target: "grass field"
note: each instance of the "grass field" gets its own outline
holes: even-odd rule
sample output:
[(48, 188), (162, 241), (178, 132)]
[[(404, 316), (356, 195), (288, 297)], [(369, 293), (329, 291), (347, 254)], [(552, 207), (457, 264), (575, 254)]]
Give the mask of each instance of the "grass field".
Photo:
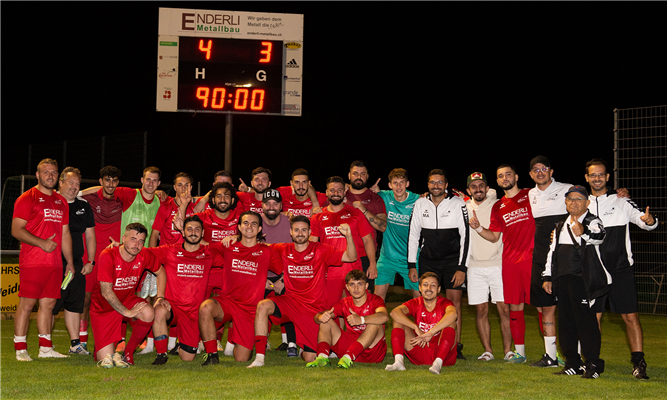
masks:
[[(201, 355), (192, 363), (185, 363), (173, 355), (165, 366), (151, 366), (155, 354), (135, 356), (136, 366), (126, 369), (98, 369), (91, 356), (75, 356), (62, 360), (37, 360), (38, 347), (35, 320), (31, 321), (28, 343), (29, 352), (34, 358), (33, 362), (17, 362), (14, 357), (13, 340), (13, 320), (1, 321), (1, 399), (83, 399), (96, 398), (119, 399), (164, 399), (227, 398), (239, 399), (346, 398), (377, 399), (396, 398), (445, 399), (452, 398), (481, 399), (485, 398), (514, 399), (563, 398), (572, 399), (635, 398), (667, 399), (667, 317), (641, 315), (644, 332), (644, 349), (647, 356), (649, 381), (639, 381), (631, 375), (630, 356), (625, 337), (625, 327), (619, 315), (604, 314), (602, 356), (606, 363), (606, 370), (598, 380), (585, 380), (577, 376), (552, 376), (556, 368), (544, 369), (530, 368), (528, 364), (509, 365), (498, 359), (488, 362), (476, 360), (483, 351), (476, 332), (474, 307), (464, 306), (462, 340), (467, 360), (445, 368), (439, 376), (429, 374), (427, 366), (417, 366), (407, 363), (405, 372), (385, 372), (384, 366), (393, 361), (390, 348), (385, 362), (379, 365), (355, 364), (348, 372), (334, 367), (323, 369), (305, 369), (302, 359), (287, 359), (284, 352), (267, 351), (266, 367), (255, 369), (244, 368), (250, 363), (236, 363), (229, 357), (222, 356), (218, 366), (201, 367)], [(536, 311), (528, 306), (526, 313), (528, 363), (539, 360), (544, 350), (543, 340), (539, 334)], [(57, 319), (53, 336), (55, 347), (61, 351), (70, 345), (63, 319)], [(497, 359), (503, 357), (497, 314), (492, 312), (492, 341)], [(280, 343), (280, 332), (274, 329), (269, 339), (274, 348)], [(389, 310), (399, 303), (388, 303)]]

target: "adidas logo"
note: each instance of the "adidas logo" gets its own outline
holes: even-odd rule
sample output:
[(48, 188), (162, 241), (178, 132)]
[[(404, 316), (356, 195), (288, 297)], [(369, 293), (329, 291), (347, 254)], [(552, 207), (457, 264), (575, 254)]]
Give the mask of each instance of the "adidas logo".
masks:
[(293, 59), (286, 64), (286, 68), (300, 68), (298, 64), (295, 60), (296, 59)]

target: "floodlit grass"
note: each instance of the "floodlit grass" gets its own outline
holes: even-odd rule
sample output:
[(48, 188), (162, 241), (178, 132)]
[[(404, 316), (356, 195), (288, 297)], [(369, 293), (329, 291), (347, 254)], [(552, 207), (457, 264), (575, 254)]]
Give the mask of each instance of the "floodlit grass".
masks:
[[(1, 399), (87, 399), (92, 398), (135, 399), (187, 399), (224, 398), (243, 399), (344, 398), (353, 397), (363, 399), (410, 398), (433, 399), (464, 398), (468, 399), (501, 398), (514, 399), (565, 398), (569, 399), (636, 398), (667, 399), (667, 317), (641, 315), (645, 340), (644, 344), (650, 381), (639, 381), (632, 376), (623, 323), (619, 315), (605, 314), (603, 321), (603, 338), (602, 357), (606, 362), (606, 370), (598, 380), (584, 380), (579, 377), (553, 376), (556, 368), (544, 369), (531, 368), (527, 364), (509, 365), (502, 362), (502, 350), (497, 313), (492, 310), (492, 341), (497, 359), (489, 362), (476, 360), (483, 350), (476, 333), (474, 307), (463, 307), (463, 351), (469, 360), (444, 368), (440, 377), (430, 374), (427, 367), (408, 364), (405, 372), (386, 372), (383, 367), (394, 360), (390, 350), (385, 362), (379, 365), (355, 364), (348, 372), (334, 367), (323, 369), (305, 369), (302, 359), (287, 359), (285, 354), (271, 350), (267, 351), (266, 366), (258, 369), (246, 369), (249, 362), (239, 363), (221, 355), (221, 364), (202, 368), (200, 355), (193, 364), (184, 362), (172, 355), (165, 366), (151, 366), (156, 354), (135, 356), (136, 366), (126, 369), (98, 369), (91, 356), (74, 356), (64, 360), (37, 360), (38, 348), (35, 320), (31, 321), (28, 346), (33, 362), (17, 362), (14, 357), (13, 342), (13, 321), (2, 321), (1, 332)], [(526, 314), (528, 363), (539, 360), (544, 350), (543, 340), (539, 334), (536, 312), (529, 306)], [(53, 339), (58, 350), (66, 349), (70, 343), (62, 319), (57, 319)], [(269, 340), (275, 348), (280, 342), (280, 332), (274, 329)]]

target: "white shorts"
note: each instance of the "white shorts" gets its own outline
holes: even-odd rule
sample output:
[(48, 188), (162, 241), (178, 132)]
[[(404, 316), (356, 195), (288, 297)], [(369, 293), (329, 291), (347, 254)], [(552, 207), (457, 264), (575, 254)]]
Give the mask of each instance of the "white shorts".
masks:
[(478, 267), (468, 268), (467, 273), (468, 297), (468, 305), (476, 305), (488, 302), (490, 292), (492, 303), (504, 302), (502, 274), (502, 266), (496, 267)]

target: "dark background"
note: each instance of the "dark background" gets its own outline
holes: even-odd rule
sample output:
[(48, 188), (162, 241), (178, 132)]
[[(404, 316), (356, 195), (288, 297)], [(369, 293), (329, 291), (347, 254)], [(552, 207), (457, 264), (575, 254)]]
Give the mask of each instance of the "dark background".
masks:
[[(550, 158), (558, 181), (583, 184), (583, 165), (596, 156), (613, 161), (613, 109), (664, 105), (667, 86), (663, 61), (667, 31), (665, 3), (594, 2), (546, 3), (325, 2), (78, 2), (64, 3), (2, 2), (2, 176), (24, 170), (26, 144), (69, 142), (74, 143), (96, 137), (148, 131), (147, 163), (162, 168), (164, 184), (182, 169), (208, 185), (214, 173), (224, 167), (224, 114), (159, 113), (155, 111), (158, 7), (289, 13), (304, 14), (303, 117), (234, 115), (233, 122), (233, 174), (249, 182), (251, 170), (259, 165), (273, 170), (273, 186), (288, 185), (291, 172), (300, 166), (309, 170), (316, 189), (324, 190), (324, 181), (331, 175), (345, 176), (352, 161), (360, 158), (368, 164), (372, 182), (381, 176), (383, 189), (390, 169), (401, 166), (410, 172), (413, 192), (426, 191), (426, 174), (432, 168), (446, 169), (451, 186), (464, 190), (466, 176), (475, 170), (493, 175), (498, 164), (508, 162), (516, 165), (522, 187), (534, 186), (527, 173), (529, 160), (539, 153)], [(84, 178), (97, 178), (98, 168), (83, 169)], [(123, 180), (139, 181), (140, 176), (123, 176)]]

